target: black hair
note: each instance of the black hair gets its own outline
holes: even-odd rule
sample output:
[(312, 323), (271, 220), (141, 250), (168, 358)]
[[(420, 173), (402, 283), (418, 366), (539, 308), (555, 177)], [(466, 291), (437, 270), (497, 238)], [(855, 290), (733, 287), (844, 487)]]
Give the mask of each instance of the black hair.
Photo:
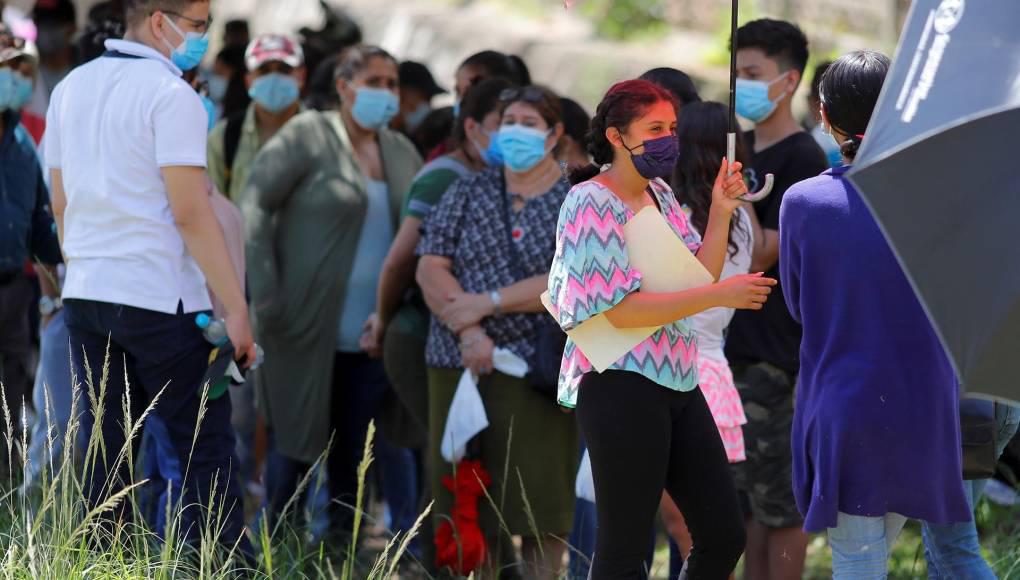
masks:
[(796, 69), (803, 75), (809, 57), (808, 40), (803, 32), (797, 25), (785, 21), (769, 19), (759, 19), (748, 23), (738, 29), (737, 34), (737, 50), (757, 48), (763, 51), (767, 57), (774, 59), (780, 64), (781, 70)]
[(675, 98), (669, 91), (650, 81), (636, 79), (620, 82), (612, 86), (600, 102), (592, 119), (586, 141), (587, 151), (595, 163), (570, 169), (569, 178), (573, 185), (588, 180), (599, 174), (601, 166), (611, 163), (614, 157), (614, 149), (605, 134), (608, 127), (615, 127), (622, 132), (636, 119), (642, 116), (648, 108), (659, 102), (666, 101), (676, 106)]
[(83, 64), (101, 56), (106, 51), (105, 40), (122, 38), (125, 32), (125, 24), (123, 8), (118, 0), (97, 4), (90, 9), (85, 26), (77, 42), (79, 64)]
[(233, 19), (225, 22), (223, 34), (225, 41), (233, 37), (239, 37), (247, 39), (250, 43), (250, 28), (248, 20), (244, 19)]
[(668, 67), (658, 67), (650, 70), (641, 75), (640, 79), (650, 81), (670, 91), (677, 100), (681, 107), (691, 103), (696, 103), (702, 100), (692, 79), (685, 73), (677, 69)]
[(564, 128), (564, 134), (572, 139), (583, 147), (591, 122), (591, 117), (581, 105), (572, 99), (565, 97), (560, 97), (560, 101), (562, 109), (562, 121)]
[[(672, 176), (671, 185), (677, 200), (691, 209), (691, 223), (703, 235), (707, 227), (712, 198), (712, 191), (721, 161), (726, 156), (727, 142), (726, 136), (731, 120), (727, 106), (721, 103), (709, 101), (689, 104), (680, 110), (676, 131), (679, 141), (680, 155)], [(729, 239), (730, 257), (738, 251), (735, 235), (751, 236), (751, 232), (737, 231), (742, 229), (737, 220), (731, 220)], [(746, 147), (742, 133), (737, 132), (736, 160), (746, 164), (747, 158)]]
[(890, 59), (882, 53), (868, 50), (850, 52), (833, 62), (821, 79), (820, 90), (822, 105), (829, 124), (841, 133), (847, 135), (847, 140), (841, 144), (841, 153), (848, 159), (853, 160), (857, 153), (877, 102), (886, 76), (890, 67)]
[[(832, 63), (831, 61), (825, 61), (815, 67), (812, 79), (810, 96), (815, 99), (820, 99), (820, 93), (819, 89), (822, 77)], [(817, 111), (813, 112), (817, 114)]]
[(532, 84), (532, 80), (530, 72), (524, 60), (519, 56), (515, 54), (510, 54), (506, 56), (510, 63), (511, 72), (513, 76), (511, 80), (516, 84), (520, 86), (527, 86)]
[(452, 107), (447, 106), (435, 109), (429, 112), (418, 128), (414, 132), (412, 139), (421, 155), (425, 157), (434, 149), (445, 142), (453, 129), (455, 122)]
[[(306, 87), (305, 105), (316, 110), (323, 111), (335, 109), (339, 103), (339, 96), (336, 89), (335, 74), (341, 55), (331, 55), (319, 61), (314, 67), (307, 70), (311, 71)], [(306, 66), (308, 61), (306, 52)]]
[(464, 121), (469, 118), (481, 123), (488, 114), (499, 109), (501, 93), (512, 86), (511, 82), (503, 78), (496, 77), (484, 80), (469, 88), (461, 100), (459, 118), (455, 120), (452, 132), (453, 145), (459, 145), (463, 143), (465, 136), (463, 125)]
[[(470, 68), (481, 69), (484, 78), (501, 77), (509, 80), (518, 85), (522, 84), (519, 79), (521, 72), (514, 61), (504, 53), (492, 50), (486, 50), (474, 54), (465, 59), (457, 69)], [(523, 60), (519, 63), (523, 66)], [(527, 73), (526, 67), (523, 72)]]
[(344, 79), (348, 81), (352, 80), (359, 72), (361, 72), (369, 61), (374, 58), (382, 58), (393, 63), (395, 67), (399, 67), (399, 63), (395, 57), (385, 50), (376, 46), (359, 46), (351, 48), (342, 55), (336, 68), (334, 75), (334, 79)]
[(247, 70), (245, 62), (245, 47), (238, 45), (224, 47), (216, 56), (216, 60), (222, 62), (232, 69), (226, 92), (223, 99), (223, 118), (229, 118), (246, 110), (251, 101), (245, 79)]
[(76, 9), (74, 3), (70, 0), (51, 0), (47, 2), (36, 1), (31, 13), (31, 18), (36, 25), (57, 24), (69, 24), (74, 25), (77, 21)]

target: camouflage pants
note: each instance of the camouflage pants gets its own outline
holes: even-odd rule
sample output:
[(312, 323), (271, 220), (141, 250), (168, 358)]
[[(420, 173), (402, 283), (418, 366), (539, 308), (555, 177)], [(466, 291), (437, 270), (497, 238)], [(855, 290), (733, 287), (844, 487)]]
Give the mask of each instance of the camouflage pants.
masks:
[(747, 460), (734, 465), (734, 475), (738, 487), (748, 498), (753, 519), (766, 527), (775, 528), (799, 527), (803, 520), (797, 509), (793, 493), (792, 474), (791, 432), (794, 413), (794, 395), (796, 376), (773, 365), (764, 362), (751, 365), (732, 365), (734, 381), (740, 395), (748, 422), (743, 428)]

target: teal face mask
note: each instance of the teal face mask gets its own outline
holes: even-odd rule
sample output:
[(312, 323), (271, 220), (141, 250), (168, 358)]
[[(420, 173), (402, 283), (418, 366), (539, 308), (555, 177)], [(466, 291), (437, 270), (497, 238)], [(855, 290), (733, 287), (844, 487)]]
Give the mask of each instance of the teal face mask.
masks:
[(4, 68), (0, 70), (0, 112), (8, 110), (11, 106), (15, 90), (14, 85), (14, 74), (12, 70), (8, 68)]
[(195, 32), (184, 32), (167, 16), (166, 21), (175, 32), (184, 40), (175, 48), (165, 37), (161, 40), (171, 51), (170, 60), (183, 71), (188, 71), (198, 66), (208, 49), (208, 35)]
[(761, 122), (769, 118), (774, 112), (781, 100), (787, 95), (786, 91), (774, 100), (770, 100), (768, 95), (771, 86), (786, 77), (786, 72), (770, 82), (756, 80), (736, 79), (736, 113), (741, 116), (755, 123)]
[(405, 115), (404, 120), (405, 126), (408, 131), (412, 132), (418, 129), (422, 123), (432, 110), (428, 103), (423, 102), (418, 105), (415, 110)]
[(14, 73), (12, 84), (12, 94), (9, 105), (10, 110), (19, 111), (25, 107), (31, 99), (34, 87), (31, 79), (23, 76), (19, 73)]
[(534, 128), (517, 125), (507, 125), (501, 127), (496, 138), (497, 148), (502, 155), (505, 166), (515, 173), (525, 172), (535, 167), (548, 153), (545, 142), (550, 132)]
[(271, 113), (279, 113), (289, 108), (298, 100), (300, 93), (298, 82), (292, 76), (279, 73), (271, 73), (260, 77), (253, 82), (248, 95), (259, 105)]
[(388, 124), (399, 111), (399, 97), (393, 92), (388, 90), (369, 87), (362, 87), (356, 90), (355, 101), (352, 108), (352, 114), (356, 122), (365, 129), (376, 130)]

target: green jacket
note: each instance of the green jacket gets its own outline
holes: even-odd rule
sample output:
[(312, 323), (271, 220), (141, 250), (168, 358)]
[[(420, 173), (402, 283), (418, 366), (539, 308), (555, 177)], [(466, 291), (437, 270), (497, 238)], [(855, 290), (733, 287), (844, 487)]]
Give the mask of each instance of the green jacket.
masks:
[[(346, 129), (338, 112), (306, 111), (290, 121), (264, 145), (255, 158), (240, 200), (247, 231), (248, 278), (257, 339), (267, 354), (258, 379), (260, 409), (273, 429), (278, 450), (287, 457), (311, 463), (325, 450), (329, 437), (329, 414), (338, 320), (367, 208), (365, 177), (357, 165)], [(395, 230), (404, 197), (422, 161), (412, 144), (400, 134), (383, 128), (378, 136), (386, 183), (389, 189), (391, 218)]]
[[(241, 127), (240, 136), (232, 165), (230, 169), (230, 185), (227, 189), (228, 171), (226, 166), (225, 137), (228, 120), (220, 120), (209, 134), (207, 148), (207, 171), (216, 188), (236, 204), (240, 204), (239, 198), (243, 191), (251, 165), (261, 146), (255, 109), (256, 105), (253, 101), (247, 108)], [(305, 109), (301, 108), (299, 113)]]

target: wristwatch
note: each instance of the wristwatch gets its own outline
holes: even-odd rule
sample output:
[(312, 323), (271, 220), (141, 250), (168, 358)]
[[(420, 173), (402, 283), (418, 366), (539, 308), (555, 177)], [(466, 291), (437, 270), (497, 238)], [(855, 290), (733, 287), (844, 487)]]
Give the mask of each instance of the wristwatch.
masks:
[(50, 316), (62, 307), (60, 298), (52, 298), (44, 295), (39, 301), (39, 311), (42, 316)]
[(499, 290), (494, 290), (490, 292), (489, 297), (493, 304), (494, 308), (494, 315), (498, 315), (501, 314), (502, 296)]

